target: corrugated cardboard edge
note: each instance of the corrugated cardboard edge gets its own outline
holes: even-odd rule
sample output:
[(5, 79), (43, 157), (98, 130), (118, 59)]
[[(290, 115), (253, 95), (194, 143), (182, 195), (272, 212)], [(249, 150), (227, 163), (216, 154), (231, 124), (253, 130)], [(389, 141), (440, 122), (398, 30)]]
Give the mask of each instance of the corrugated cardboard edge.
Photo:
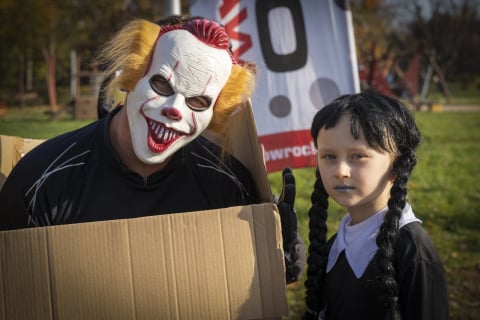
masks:
[[(277, 266), (283, 262), (279, 216), (273, 204), (259, 204), (250, 206), (130, 219), (56, 226), (1, 232), (0, 266), (2, 273), (1, 283), (3, 289), (0, 304), (0, 319), (55, 319), (59, 320), (92, 319), (116, 320), (133, 319), (263, 319), (280, 318), (288, 314), (283, 270)], [(212, 259), (218, 255), (223, 255), (223, 259)]]

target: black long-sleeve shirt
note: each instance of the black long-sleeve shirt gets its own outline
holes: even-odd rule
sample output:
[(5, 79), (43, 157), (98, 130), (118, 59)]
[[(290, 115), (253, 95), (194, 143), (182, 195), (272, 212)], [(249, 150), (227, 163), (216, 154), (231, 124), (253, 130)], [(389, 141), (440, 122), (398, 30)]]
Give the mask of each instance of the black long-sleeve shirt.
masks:
[(0, 230), (15, 229), (34, 226), (42, 226), (137, 217), (221, 208), (239, 205), (245, 205), (257, 202), (257, 197), (252, 179), (247, 169), (236, 159), (230, 156), (220, 161), (220, 148), (203, 137), (197, 138), (175, 154), (169, 162), (166, 168), (145, 178), (127, 168), (121, 161), (111, 144), (108, 133), (108, 125), (114, 113), (87, 126), (46, 141), (28, 153), (18, 162), (7, 179), (0, 193), (0, 201), (2, 208), (0, 215)]

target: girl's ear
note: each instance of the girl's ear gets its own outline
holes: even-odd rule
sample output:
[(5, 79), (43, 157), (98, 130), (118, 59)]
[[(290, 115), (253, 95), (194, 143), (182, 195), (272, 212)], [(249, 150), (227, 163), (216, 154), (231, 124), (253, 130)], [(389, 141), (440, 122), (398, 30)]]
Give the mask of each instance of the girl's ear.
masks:
[(396, 172), (392, 169), (390, 173), (389, 178), (390, 182), (392, 182), (393, 183), (397, 177), (397, 176)]

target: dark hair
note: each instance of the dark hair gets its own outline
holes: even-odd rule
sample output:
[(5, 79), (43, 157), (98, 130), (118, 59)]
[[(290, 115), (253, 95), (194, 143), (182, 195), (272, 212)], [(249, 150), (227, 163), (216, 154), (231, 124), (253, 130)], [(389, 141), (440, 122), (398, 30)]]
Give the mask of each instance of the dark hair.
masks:
[[(406, 204), (408, 179), (416, 163), (415, 151), (419, 144), (421, 136), (410, 111), (401, 101), (385, 96), (374, 91), (367, 91), (362, 93), (345, 95), (339, 97), (316, 113), (311, 126), (311, 134), (316, 147), (316, 140), (320, 130), (334, 127), (342, 115), (347, 114), (351, 116), (351, 133), (357, 140), (362, 131), (370, 147), (396, 154), (392, 168), (395, 177), (388, 202), (388, 210), (376, 239), (378, 250), (374, 258), (379, 272), (378, 283), (382, 290), (380, 299), (384, 302), (386, 311), (384, 319), (401, 319), (398, 302), (398, 287), (395, 279), (394, 256), (394, 250), (398, 234), (398, 226), (402, 210)], [(315, 184), (311, 199), (312, 206), (309, 211), (309, 240), (310, 240), (307, 275), (305, 283), (307, 312), (305, 318), (312, 318), (325, 307), (324, 291), (328, 254), (326, 221), (328, 216), (328, 195), (323, 186), (319, 172), (317, 167)]]
[(155, 23), (161, 26), (169, 26), (182, 24), (188, 21), (189, 21), (197, 19), (205, 19), (201, 16), (197, 16), (181, 15), (169, 15), (171, 16), (167, 16), (161, 17), (162, 18), (156, 20)]

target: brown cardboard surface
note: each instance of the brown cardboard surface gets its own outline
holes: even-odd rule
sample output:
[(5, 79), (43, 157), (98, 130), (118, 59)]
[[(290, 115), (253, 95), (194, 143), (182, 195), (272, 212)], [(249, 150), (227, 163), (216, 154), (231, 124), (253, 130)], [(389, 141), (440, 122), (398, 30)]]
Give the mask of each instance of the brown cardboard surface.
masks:
[(23, 155), (35, 147), (39, 144), (45, 140), (38, 139), (28, 139), (16, 136), (12, 136), (0, 135), (0, 190), (3, 185), (4, 181), (11, 171), (13, 167), (20, 159)]
[(0, 232), (0, 261), (2, 289), (0, 304), (0, 319), (214, 319), (258, 319), (279, 317), (287, 315), (287, 308), (283, 268), (277, 267), (283, 263), (279, 217), (273, 204), (261, 204), (249, 206), (124, 220), (119, 220)]
[(259, 195), (262, 200), (266, 202), (272, 202), (272, 195), (265, 167), (262, 148), (259, 142), (257, 130), (255, 125), (253, 111), (249, 102), (249, 105), (240, 112), (236, 113), (231, 121), (229, 122), (230, 126), (229, 134), (232, 141), (240, 141), (240, 143), (234, 143), (232, 153), (234, 156), (244, 163), (244, 164), (250, 171), (254, 177)]

